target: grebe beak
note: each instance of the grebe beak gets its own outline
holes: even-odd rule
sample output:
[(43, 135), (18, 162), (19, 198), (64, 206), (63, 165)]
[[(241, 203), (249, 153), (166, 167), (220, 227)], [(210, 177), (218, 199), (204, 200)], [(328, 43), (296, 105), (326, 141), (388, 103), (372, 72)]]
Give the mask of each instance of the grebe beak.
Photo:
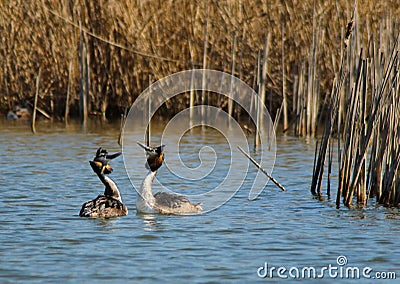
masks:
[(109, 162), (122, 154), (123, 153), (119, 152), (109, 155), (106, 149), (104, 149), (101, 147), (97, 149), (96, 155), (92, 162), (91, 160), (91, 165), (94, 171), (97, 173), (94, 168), (96, 166), (100, 169), (100, 173), (103, 174), (108, 174), (112, 173), (113, 170), (109, 164)]
[(122, 153), (120, 152), (119, 152), (109, 155), (107, 153), (106, 158), (110, 160), (111, 160), (115, 158), (120, 156)]
[(123, 153), (119, 152), (109, 155), (107, 150), (101, 147), (97, 150), (95, 158), (104, 158), (110, 160), (115, 158), (121, 155)]
[[(137, 142), (138, 145), (144, 149), (147, 153), (151, 155), (153, 154), (160, 154), (165, 146), (166, 145), (161, 145), (157, 147), (150, 147), (143, 144), (139, 142)], [(160, 153), (157, 152), (157, 150), (160, 152)]]

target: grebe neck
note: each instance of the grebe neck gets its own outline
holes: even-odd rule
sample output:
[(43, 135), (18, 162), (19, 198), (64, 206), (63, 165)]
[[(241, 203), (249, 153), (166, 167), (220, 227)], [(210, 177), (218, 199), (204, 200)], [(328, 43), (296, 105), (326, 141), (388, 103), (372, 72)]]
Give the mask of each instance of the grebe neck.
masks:
[(102, 180), (105, 186), (104, 196), (105, 195), (107, 195), (112, 197), (122, 202), (121, 196), (117, 186), (115, 182), (110, 178), (107, 176), (103, 175), (104, 179), (104, 181)]
[(105, 187), (104, 195), (112, 197), (122, 202), (121, 196), (117, 186), (115, 182), (110, 178), (102, 173), (98, 172), (96, 172), (97, 175)]
[(138, 211), (147, 213), (151, 213), (155, 212), (155, 209), (156, 201), (153, 195), (152, 190), (152, 184), (157, 173), (157, 171), (152, 171), (150, 170), (144, 179), (142, 183), (142, 185), (139, 191), (137, 192), (136, 205)]

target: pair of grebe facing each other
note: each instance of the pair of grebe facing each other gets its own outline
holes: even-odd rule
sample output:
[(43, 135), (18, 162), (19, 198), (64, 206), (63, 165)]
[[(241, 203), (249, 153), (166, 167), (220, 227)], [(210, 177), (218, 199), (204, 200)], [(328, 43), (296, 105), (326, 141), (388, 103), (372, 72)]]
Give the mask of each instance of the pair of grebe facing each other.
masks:
[[(202, 212), (201, 204), (194, 204), (189, 201), (186, 196), (178, 195), (165, 192), (159, 192), (153, 195), (152, 190), (152, 184), (159, 168), (161, 167), (164, 159), (163, 151), (164, 145), (156, 147), (150, 147), (137, 143), (146, 151), (147, 159), (146, 167), (149, 171), (142, 184), (141, 188), (137, 193), (136, 203), (137, 213), (177, 214), (193, 214)], [(89, 161), (90, 165), (105, 187), (104, 194), (100, 195), (96, 198), (83, 204), (79, 216), (84, 217), (97, 217), (110, 218), (128, 215), (128, 209), (122, 202), (121, 196), (117, 186), (112, 179), (107, 176), (113, 171), (109, 163), (113, 159), (121, 155), (121, 153), (117, 153), (110, 155), (104, 148), (99, 148), (93, 161)]]
[(122, 202), (121, 196), (117, 186), (112, 179), (105, 175), (110, 174), (113, 170), (109, 163), (111, 160), (121, 155), (121, 153), (116, 153), (108, 156), (108, 153), (104, 148), (99, 148), (93, 161), (89, 161), (90, 165), (101, 181), (104, 184), (105, 188), (104, 194), (100, 195), (96, 198), (83, 204), (79, 214), (82, 217), (97, 217), (110, 218), (128, 215), (128, 209)]
[(159, 168), (161, 167), (164, 160), (163, 149), (166, 145), (162, 145), (157, 147), (150, 147), (138, 142), (139, 147), (140, 146), (145, 150), (147, 158), (146, 169), (149, 170), (147, 175), (143, 181), (141, 188), (137, 193), (136, 202), (136, 208), (138, 213), (147, 213), (170, 214), (192, 214), (201, 213), (202, 209), (200, 204), (194, 204), (190, 202), (186, 196), (164, 192), (159, 192), (153, 195), (152, 190), (152, 184)]

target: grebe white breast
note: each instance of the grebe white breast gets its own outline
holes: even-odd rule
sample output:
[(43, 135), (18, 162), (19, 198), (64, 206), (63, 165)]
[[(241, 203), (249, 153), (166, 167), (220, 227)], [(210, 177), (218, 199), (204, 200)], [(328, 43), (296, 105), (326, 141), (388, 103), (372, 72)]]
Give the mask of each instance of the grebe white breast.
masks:
[(122, 153), (117, 153), (109, 156), (105, 149), (99, 148), (93, 161), (89, 161), (92, 168), (104, 185), (105, 189), (104, 194), (100, 195), (96, 198), (83, 204), (79, 214), (82, 217), (98, 217), (109, 218), (128, 215), (128, 209), (122, 202), (121, 196), (117, 186), (112, 179), (105, 175), (111, 173), (113, 170), (109, 164), (110, 160), (118, 157)]
[(202, 210), (200, 203), (195, 204), (190, 202), (186, 196), (164, 192), (159, 192), (153, 195), (152, 190), (152, 184), (159, 168), (160, 168), (164, 160), (163, 149), (165, 145), (163, 145), (156, 147), (149, 147), (138, 142), (138, 145), (145, 149), (147, 156), (147, 160), (146, 167), (149, 171), (147, 175), (144, 179), (141, 187), (137, 194), (136, 201), (136, 206), (137, 212), (142, 213), (176, 214), (187, 214), (200, 213)]

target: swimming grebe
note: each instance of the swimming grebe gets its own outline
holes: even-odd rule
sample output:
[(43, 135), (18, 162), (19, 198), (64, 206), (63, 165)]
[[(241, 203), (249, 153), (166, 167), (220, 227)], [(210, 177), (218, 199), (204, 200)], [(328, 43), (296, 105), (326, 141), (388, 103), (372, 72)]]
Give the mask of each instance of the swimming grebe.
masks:
[(161, 166), (164, 160), (163, 149), (166, 145), (162, 145), (157, 147), (148, 147), (138, 142), (138, 145), (145, 149), (147, 156), (147, 160), (146, 167), (149, 171), (143, 182), (141, 187), (137, 194), (136, 201), (136, 206), (137, 212), (146, 213), (173, 214), (187, 214), (200, 213), (202, 209), (199, 203), (195, 204), (191, 203), (186, 196), (164, 192), (159, 192), (154, 195), (152, 193), (152, 183), (157, 173), (157, 171)]
[(89, 161), (90, 165), (99, 178), (105, 186), (104, 194), (100, 195), (96, 198), (83, 204), (79, 214), (80, 217), (98, 217), (109, 218), (128, 215), (128, 209), (123, 203), (117, 186), (112, 179), (105, 175), (112, 172), (113, 170), (109, 164), (109, 160), (119, 156), (122, 153), (117, 153), (109, 156), (105, 149), (99, 148), (93, 161)]

